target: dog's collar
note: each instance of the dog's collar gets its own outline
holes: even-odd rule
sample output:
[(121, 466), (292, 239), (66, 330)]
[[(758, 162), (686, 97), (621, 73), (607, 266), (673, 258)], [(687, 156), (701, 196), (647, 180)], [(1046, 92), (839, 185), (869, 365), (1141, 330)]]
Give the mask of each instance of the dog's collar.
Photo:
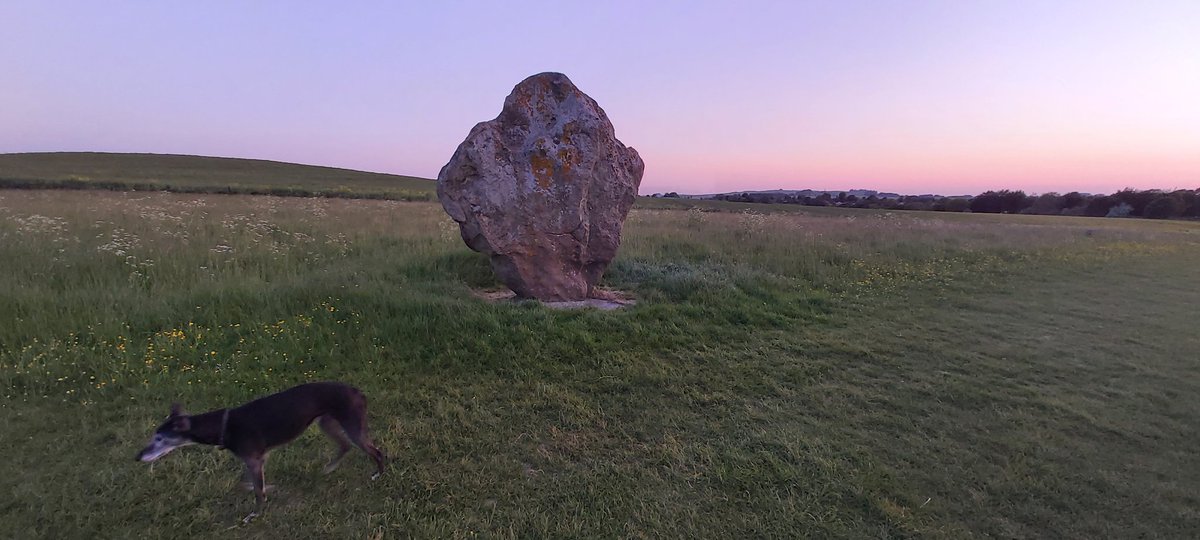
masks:
[(224, 442), (225, 438), (225, 434), (230, 413), (231, 409), (225, 408), (222, 418), (220, 431), (219, 435), (218, 448), (223, 449), (225, 448)]

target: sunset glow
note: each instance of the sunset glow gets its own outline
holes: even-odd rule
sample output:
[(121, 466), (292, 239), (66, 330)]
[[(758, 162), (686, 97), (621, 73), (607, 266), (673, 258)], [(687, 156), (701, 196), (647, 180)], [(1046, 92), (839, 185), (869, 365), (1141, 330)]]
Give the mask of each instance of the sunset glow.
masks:
[(1124, 188), (1198, 188), (1200, 180), (1200, 2), (914, 2), (414, 3), (406, 6), (329, 3), (194, 3), (14, 1), (0, 6), (6, 30), (0, 37), (0, 152), (93, 150), (195, 154), (259, 158), (433, 177), (476, 122), (494, 117), (512, 86), (533, 72), (562, 71), (606, 109), (622, 142), (639, 149), (647, 165), (641, 192), (705, 193), (757, 189), (873, 189), (906, 193), (974, 194), (989, 189), (1108, 192)]

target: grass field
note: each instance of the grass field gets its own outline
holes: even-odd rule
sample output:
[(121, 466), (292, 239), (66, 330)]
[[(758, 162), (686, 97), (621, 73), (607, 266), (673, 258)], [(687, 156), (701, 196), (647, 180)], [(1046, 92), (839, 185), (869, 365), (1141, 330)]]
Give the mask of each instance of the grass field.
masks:
[(262, 160), (181, 155), (78, 152), (0, 154), (0, 188), (35, 188), (167, 191), (190, 193), (226, 193), (365, 198), (413, 201), (434, 199), (435, 184), (431, 180), (413, 177)]
[[(489, 304), (471, 291), (496, 286), (484, 257), (466, 249), (437, 203), (185, 194), (0, 190), (0, 435), (0, 536), (16, 538), (177, 537), (287, 538), (656, 537), (1036, 538), (1193, 537), (1200, 528), (1200, 335), (1195, 331), (1200, 279), (1200, 223), (785, 208), (643, 203), (629, 217), (622, 252), (606, 276), (607, 286), (633, 291), (640, 303), (628, 310), (559, 312), (530, 303)], [(370, 462), (358, 453), (329, 477), (319, 471), (332, 448), (316, 430), (271, 455), (267, 479), (277, 487), (262, 518), (242, 526), (254, 498), (237, 487), (241, 465), (230, 455), (204, 446), (181, 449), (150, 467), (132, 459), (175, 399), (195, 412), (230, 405), (307, 380), (340, 379), (361, 387), (369, 397), (374, 437), (392, 459), (388, 475), (369, 483)]]

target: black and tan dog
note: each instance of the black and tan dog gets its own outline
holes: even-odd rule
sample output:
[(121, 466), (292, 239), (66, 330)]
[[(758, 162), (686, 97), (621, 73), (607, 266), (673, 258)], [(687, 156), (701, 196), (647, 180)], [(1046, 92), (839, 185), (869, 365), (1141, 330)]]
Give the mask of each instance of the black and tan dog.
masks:
[(193, 444), (213, 445), (229, 450), (244, 462), (248, 481), (252, 484), (259, 510), (265, 501), (264, 463), (268, 452), (275, 447), (288, 443), (300, 435), (316, 420), (324, 433), (336, 443), (337, 451), (325, 469), (326, 473), (333, 471), (352, 446), (358, 446), (375, 462), (377, 469), (372, 480), (384, 472), (385, 455), (371, 442), (368, 434), (366, 412), (366, 398), (357, 388), (338, 382), (320, 382), (300, 385), (250, 402), (235, 408), (219, 409), (195, 415), (186, 415), (179, 404), (173, 405), (169, 417), (155, 432), (150, 442), (135, 458), (140, 461), (151, 462), (177, 448)]

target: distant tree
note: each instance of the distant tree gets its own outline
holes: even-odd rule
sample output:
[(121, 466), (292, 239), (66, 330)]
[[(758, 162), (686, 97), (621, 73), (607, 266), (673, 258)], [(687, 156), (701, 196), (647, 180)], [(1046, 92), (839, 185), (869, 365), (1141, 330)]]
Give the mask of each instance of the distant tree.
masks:
[(919, 196), (903, 196), (898, 199), (896, 209), (909, 210), (933, 210), (936, 198), (932, 196), (927, 196), (921, 195)]
[(1046, 215), (1059, 215), (1065, 207), (1065, 197), (1053, 192), (1049, 192), (1034, 198), (1028, 208), (1024, 211), (1028, 213)]
[(1087, 201), (1087, 197), (1078, 192), (1071, 192), (1063, 195), (1063, 208), (1066, 209), (1076, 208), (1085, 205)]
[(1004, 213), (1018, 213), (1027, 207), (1031, 204), (1031, 198), (1027, 196), (1024, 192), (1019, 190), (1015, 191), (1010, 191), (1006, 190), (1002, 192), (1004, 196)]
[(949, 212), (964, 212), (970, 209), (970, 199), (954, 197), (955, 198), (943, 197), (937, 200), (933, 206), (933, 210)]
[(664, 198), (679, 198), (679, 194), (676, 192), (668, 192), (663, 195)]
[(1128, 215), (1137, 216), (1143, 216), (1146, 206), (1153, 200), (1164, 194), (1160, 190), (1137, 191), (1130, 188), (1127, 188), (1111, 195), (1115, 204), (1126, 204), (1131, 207)]
[(899, 209), (900, 205), (899, 199), (889, 198), (880, 198), (875, 207), (882, 209), (895, 210)]
[(1166, 195), (1157, 198), (1148, 203), (1143, 212), (1143, 217), (1154, 219), (1167, 219), (1181, 217), (1185, 209), (1185, 205), (1183, 201), (1173, 195)]
[(1110, 209), (1116, 202), (1109, 196), (1100, 195), (1094, 197), (1089, 200), (1084, 211), (1084, 215), (1094, 217), (1103, 217), (1107, 215)]
[(988, 191), (972, 199), (970, 206), (971, 212), (996, 213), (1017, 213), (1029, 206), (1031, 198), (1022, 191), (1000, 190), (1002, 191)]
[(1181, 214), (1183, 217), (1196, 218), (1200, 218), (1200, 189), (1195, 190), (1180, 190), (1175, 193), (1184, 204), (1184, 208)]
[(827, 194), (823, 194), (817, 197), (805, 197), (804, 200), (805, 200), (804, 204), (808, 206), (820, 206), (822, 207), (831, 205), (831, 197)]
[(994, 191), (987, 191), (973, 198), (970, 204), (970, 211), (977, 213), (1000, 213), (1002, 210), (1002, 198), (1000, 194)]

